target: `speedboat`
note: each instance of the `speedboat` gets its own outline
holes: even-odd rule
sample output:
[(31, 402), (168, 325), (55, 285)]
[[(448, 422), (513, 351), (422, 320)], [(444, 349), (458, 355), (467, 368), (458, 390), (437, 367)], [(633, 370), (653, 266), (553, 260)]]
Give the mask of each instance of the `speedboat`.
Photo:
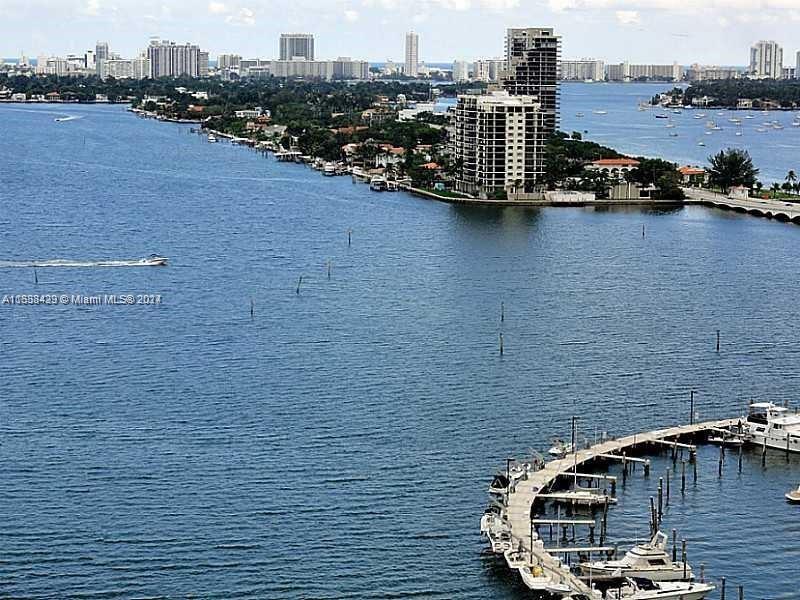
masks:
[(601, 577), (626, 577), (641, 578), (653, 581), (670, 581), (691, 580), (693, 576), (691, 566), (682, 562), (673, 562), (667, 550), (667, 536), (661, 532), (657, 532), (649, 542), (637, 545), (627, 552), (622, 559), (579, 563), (579, 568), (584, 576)]
[(168, 258), (155, 254), (153, 254), (148, 257), (140, 260), (141, 264), (145, 266), (167, 266)]
[(789, 492), (785, 494), (785, 497), (789, 503), (796, 504), (800, 504), (800, 485), (798, 488)]
[(606, 110), (595, 110), (594, 109), (593, 114), (598, 115), (604, 115), (608, 114)]
[(554, 445), (548, 450), (548, 454), (558, 458), (562, 458), (568, 454), (573, 453), (573, 447), (571, 443), (564, 442), (559, 439), (554, 439)]
[(491, 513), (485, 513), (481, 520), (481, 534), (485, 536), (489, 542), (493, 552), (497, 554), (503, 554), (513, 548), (513, 543), (511, 535), (511, 528), (509, 524), (499, 516)]
[(698, 146), (706, 146), (706, 145), (703, 141), (699, 141), (701, 142), (698, 142)]
[(582, 112), (577, 112), (575, 116), (581, 118), (579, 117), (583, 117), (586, 115)]
[(768, 402), (750, 404), (749, 414), (742, 423), (742, 430), (746, 441), (754, 444), (791, 452), (800, 452), (800, 414), (791, 414), (788, 408), (778, 406)]
[(625, 578), (620, 586), (608, 590), (607, 598), (613, 600), (701, 600), (715, 590), (715, 586), (707, 583), (687, 582), (654, 582), (646, 579), (636, 578)]
[(655, 118), (660, 119), (668, 119), (669, 117), (668, 115), (658, 114), (657, 115), (656, 113)]
[(217, 137), (213, 134), (208, 134), (207, 139), (207, 141), (211, 143), (215, 143), (218, 141)]

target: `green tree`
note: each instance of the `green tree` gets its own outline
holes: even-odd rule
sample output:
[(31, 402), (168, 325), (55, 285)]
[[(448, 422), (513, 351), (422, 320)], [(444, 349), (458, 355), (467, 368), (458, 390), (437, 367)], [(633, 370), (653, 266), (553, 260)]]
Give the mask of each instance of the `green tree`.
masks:
[(751, 157), (746, 150), (734, 149), (727, 149), (720, 152), (708, 158), (710, 164), (709, 175), (710, 182), (727, 193), (730, 188), (736, 186), (743, 186), (752, 188), (755, 184), (759, 170), (754, 167)]

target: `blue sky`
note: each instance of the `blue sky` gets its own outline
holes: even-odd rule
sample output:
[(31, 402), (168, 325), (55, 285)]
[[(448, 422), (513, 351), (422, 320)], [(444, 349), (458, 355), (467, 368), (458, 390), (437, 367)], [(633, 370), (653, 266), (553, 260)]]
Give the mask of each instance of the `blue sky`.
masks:
[(404, 32), (412, 28), (420, 34), (420, 54), (423, 61), (440, 62), (502, 55), (504, 29), (513, 26), (553, 26), (563, 37), (564, 58), (597, 57), (613, 63), (627, 58), (633, 62), (746, 64), (750, 44), (759, 39), (775, 39), (784, 46), (784, 65), (793, 64), (800, 45), (800, 0), (537, 0), (171, 0), (0, 0), (0, 56), (12, 57), (24, 50), (27, 55), (81, 53), (100, 39), (109, 41), (112, 50), (129, 57), (145, 46), (150, 36), (198, 43), (214, 57), (222, 52), (237, 52), (244, 56), (268, 58), (276, 56), (279, 33), (295, 31), (315, 33), (318, 58), (349, 56), (373, 61), (402, 60)]

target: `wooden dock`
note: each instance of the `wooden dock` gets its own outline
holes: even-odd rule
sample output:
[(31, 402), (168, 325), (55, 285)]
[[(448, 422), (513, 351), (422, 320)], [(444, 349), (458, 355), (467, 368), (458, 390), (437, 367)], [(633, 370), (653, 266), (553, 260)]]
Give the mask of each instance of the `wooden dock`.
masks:
[[(574, 477), (574, 470), (583, 465), (615, 459), (623, 461), (623, 453), (627, 462), (645, 462), (649, 467), (649, 460), (626, 456), (631, 452), (654, 446), (664, 447), (664, 442), (679, 442), (681, 438), (692, 437), (736, 425), (739, 419), (727, 419), (666, 428), (606, 441), (567, 455), (563, 458), (546, 463), (543, 469), (530, 472), (525, 479), (516, 481), (507, 495), (507, 518), (510, 528), (514, 547), (520, 547), (526, 552), (530, 551), (543, 570), (553, 582), (569, 586), (572, 591), (593, 597), (592, 591), (581, 579), (564, 568), (561, 562), (539, 543), (534, 542), (531, 549), (532, 508), (537, 499), (546, 495), (553, 485), (562, 477)], [(583, 548), (586, 552), (601, 551), (601, 547)], [(673, 448), (682, 447), (690, 448), (688, 444), (671, 444)]]

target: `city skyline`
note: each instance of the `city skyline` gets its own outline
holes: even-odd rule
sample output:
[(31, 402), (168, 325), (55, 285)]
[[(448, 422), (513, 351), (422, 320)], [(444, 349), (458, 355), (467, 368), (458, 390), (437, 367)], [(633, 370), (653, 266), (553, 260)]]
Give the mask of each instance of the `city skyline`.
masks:
[[(271, 57), (277, 54), (274, 40), (289, 30), (315, 34), (318, 57), (358, 56), (371, 62), (403, 61), (405, 33), (413, 29), (421, 38), (419, 61), (426, 63), (452, 62), (456, 58), (469, 61), (502, 55), (501, 39), (506, 29), (519, 23), (556, 28), (562, 35), (565, 57), (599, 56), (609, 62), (628, 60), (635, 46), (636, 61), (658, 63), (746, 65), (750, 61), (746, 50), (758, 39), (776, 40), (792, 56), (799, 46), (793, 31), (800, 19), (800, 11), (782, 0), (769, 0), (752, 8), (738, 0), (721, 0), (708, 9), (693, 2), (664, 3), (660, 0), (554, 0), (530, 4), (515, 0), (321, 0), (226, 2), (215, 0), (197, 5), (181, 2), (165, 3), (153, 0), (136, 1), (122, 0), (112, 5), (102, 0), (68, 0), (57, 5), (39, 0), (28, 2), (9, 0), (0, 11), (4, 32), (0, 56), (7, 57), (83, 53), (98, 40), (109, 40), (113, 52), (133, 57), (146, 47), (146, 40), (153, 36), (198, 44), (213, 56), (230, 52), (249, 57)], [(480, 26), (481, 36), (464, 34)]]

